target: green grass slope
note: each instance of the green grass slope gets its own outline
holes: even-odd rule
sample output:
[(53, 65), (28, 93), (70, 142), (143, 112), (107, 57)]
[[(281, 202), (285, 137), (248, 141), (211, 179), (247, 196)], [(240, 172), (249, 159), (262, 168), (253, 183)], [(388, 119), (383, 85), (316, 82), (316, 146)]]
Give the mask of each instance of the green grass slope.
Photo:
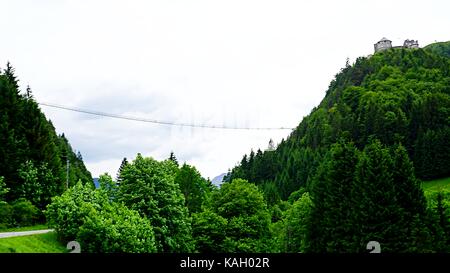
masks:
[(67, 253), (68, 251), (65, 246), (60, 243), (57, 239), (56, 233), (50, 231), (50, 233), (17, 237), (5, 238), (0, 239), (0, 253)]
[(449, 190), (450, 192), (450, 177), (446, 178), (445, 178), (428, 181), (424, 181), (422, 184), (422, 187), (425, 192), (435, 192), (443, 190)]

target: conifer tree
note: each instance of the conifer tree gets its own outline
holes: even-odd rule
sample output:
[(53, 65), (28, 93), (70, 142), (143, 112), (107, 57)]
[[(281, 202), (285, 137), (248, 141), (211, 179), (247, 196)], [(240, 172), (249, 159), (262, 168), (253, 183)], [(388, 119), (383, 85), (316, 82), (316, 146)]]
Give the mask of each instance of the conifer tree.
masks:
[(448, 208), (445, 207), (444, 202), (444, 196), (442, 192), (438, 192), (436, 200), (437, 200), (437, 203), (436, 210), (439, 216), (439, 223), (442, 228), (448, 232), (449, 230), (450, 232), (450, 225)]
[(9, 82), (13, 87), (15, 90), (16, 94), (19, 94), (19, 87), (18, 83), (19, 81), (15, 75), (15, 70), (12, 66), (10, 62), (7, 62), (7, 65), (5, 71), (4, 69), (4, 74)]
[(411, 217), (416, 214), (424, 215), (426, 208), (426, 200), (419, 180), (416, 179), (413, 165), (408, 156), (406, 149), (402, 145), (398, 145), (393, 154), (393, 180), (396, 191), (396, 198), (399, 206), (405, 209), (405, 217)]
[(172, 150), (169, 157), (169, 161), (170, 160), (175, 163), (176, 166), (180, 166), (179, 165), (178, 161), (173, 151)]
[(320, 167), (316, 177), (311, 195), (313, 206), (311, 214), (310, 232), (308, 236), (308, 251), (321, 253), (326, 252), (351, 252), (356, 248), (353, 239), (354, 229), (352, 212), (356, 209), (353, 205), (352, 195), (352, 187), (354, 186), (355, 168), (358, 161), (358, 151), (352, 143), (341, 142), (332, 146), (330, 151), (326, 160)]
[(416, 251), (427, 251), (432, 247), (430, 243), (432, 239), (426, 224), (428, 223), (426, 210), (427, 202), (419, 181), (415, 176), (413, 164), (409, 158), (406, 150), (402, 145), (398, 145), (393, 152), (393, 181), (396, 193), (395, 200), (402, 213), (402, 217), (397, 227), (399, 232), (403, 233), (405, 240), (397, 241), (396, 252)]
[(355, 235), (358, 244), (354, 252), (365, 252), (368, 241), (376, 241), (380, 243), (382, 252), (394, 252), (398, 251), (398, 242), (404, 242), (408, 239), (401, 227), (402, 217), (404, 213), (404, 209), (398, 205), (397, 194), (392, 171), (394, 165), (388, 149), (384, 148), (378, 140), (375, 140), (364, 149), (356, 168), (356, 182), (353, 195), (355, 206), (355, 219), (354, 226), (358, 232)]
[[(445, 205), (444, 193), (441, 191), (439, 191), (436, 196), (436, 202), (435, 213), (437, 216), (437, 222), (438, 228), (441, 232), (441, 238), (440, 242), (436, 242), (439, 244), (438, 252), (446, 252), (450, 251), (450, 208)], [(449, 195), (447, 191), (448, 196)]]
[(127, 165), (129, 164), (126, 157), (124, 157), (118, 170), (116, 179), (118, 184), (122, 181), (122, 174)]

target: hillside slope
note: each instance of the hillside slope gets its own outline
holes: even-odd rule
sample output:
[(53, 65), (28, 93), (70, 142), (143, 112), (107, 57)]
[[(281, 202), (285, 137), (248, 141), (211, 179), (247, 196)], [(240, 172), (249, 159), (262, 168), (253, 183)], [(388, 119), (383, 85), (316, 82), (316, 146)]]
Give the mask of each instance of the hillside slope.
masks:
[(424, 49), (430, 51), (434, 53), (445, 57), (450, 58), (450, 41), (446, 41), (448, 42), (440, 42), (431, 44), (425, 47)]
[(8, 191), (5, 196), (0, 196), (5, 201), (9, 203), (20, 198), (24, 198), (30, 201), (41, 210), (50, 202), (51, 197), (62, 193), (66, 186), (66, 159), (70, 160), (69, 184), (75, 184), (79, 179), (86, 183), (92, 183), (91, 173), (86, 169), (80, 153), (75, 153), (65, 136), (57, 134), (51, 121), (47, 119), (34, 99), (30, 87), (24, 93), (19, 90), (18, 80), (14, 74), (14, 70), (8, 62), (7, 68), (0, 75), (0, 180), (3, 180)]
[(0, 239), (0, 253), (67, 253), (68, 251), (57, 239), (56, 233), (52, 232), (50, 233), (42, 234), (25, 236), (19, 237), (15, 237)]
[(429, 46), (423, 49), (393, 49), (377, 53), (370, 57), (359, 57), (353, 65), (349, 65), (342, 69), (331, 82), (324, 98), (285, 140), (281, 141), (275, 151), (256, 151), (244, 156), (240, 164), (234, 168), (226, 177), (227, 182), (233, 178), (244, 178), (261, 186), (270, 199), (287, 199), (291, 193), (309, 185), (324, 155), (332, 144), (341, 138), (353, 141), (358, 148), (362, 148), (372, 140), (377, 138), (388, 147), (400, 142), (405, 147), (414, 163), (417, 177), (424, 179), (431, 179), (450, 176), (450, 60), (447, 54), (450, 49), (449, 42)]

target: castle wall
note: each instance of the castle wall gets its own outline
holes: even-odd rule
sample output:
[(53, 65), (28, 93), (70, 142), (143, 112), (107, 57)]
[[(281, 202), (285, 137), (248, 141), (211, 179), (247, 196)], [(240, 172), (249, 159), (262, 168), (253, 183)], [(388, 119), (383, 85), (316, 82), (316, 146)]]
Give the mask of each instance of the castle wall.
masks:
[(419, 48), (418, 40), (408, 40), (410, 39), (405, 40), (403, 46), (392, 46), (392, 42), (391, 41), (384, 38), (383, 39), (376, 43), (374, 45), (375, 52), (377, 52), (385, 50), (392, 48)]

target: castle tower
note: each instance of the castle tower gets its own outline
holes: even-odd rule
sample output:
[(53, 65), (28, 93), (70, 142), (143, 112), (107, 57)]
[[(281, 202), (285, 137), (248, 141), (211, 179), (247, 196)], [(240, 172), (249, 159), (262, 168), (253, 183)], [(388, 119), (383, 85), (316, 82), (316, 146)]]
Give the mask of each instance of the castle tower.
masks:
[(375, 53), (377, 52), (391, 48), (392, 48), (392, 41), (387, 39), (388, 38), (383, 37), (380, 41), (374, 44)]
[(418, 40), (410, 40), (408, 39), (404, 41), (403, 47), (406, 48), (419, 48)]

